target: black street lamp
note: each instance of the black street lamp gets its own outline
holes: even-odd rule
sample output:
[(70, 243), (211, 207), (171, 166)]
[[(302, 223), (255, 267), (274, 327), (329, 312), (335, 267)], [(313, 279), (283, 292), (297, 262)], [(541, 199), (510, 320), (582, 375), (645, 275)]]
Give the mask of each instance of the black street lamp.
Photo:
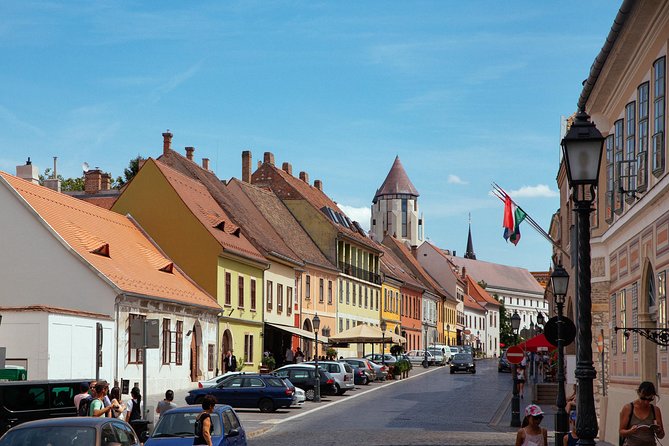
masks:
[(382, 350), (381, 354), (382, 358), (382, 365), (385, 366), (385, 332), (387, 328), (387, 324), (385, 320), (382, 320), (380, 326), (382, 333)]
[(564, 365), (564, 343), (565, 345), (563, 325), (564, 324), (563, 315), (563, 309), (569, 281), (569, 274), (559, 263), (551, 275), (550, 283), (556, 306), (557, 314), (557, 327), (558, 371), (557, 375), (558, 387), (558, 393), (556, 401), (557, 411), (555, 417), (555, 444), (559, 445), (563, 444), (563, 437), (568, 433), (569, 429), (568, 415), (565, 410), (566, 402)]
[(313, 402), (321, 402), (320, 391), (320, 377), (318, 361), (318, 333), (320, 326), (320, 319), (316, 313), (313, 319), (313, 327), (315, 335), (315, 356), (315, 380), (314, 395)]
[(429, 328), (426, 324), (425, 328), (424, 345), (424, 359), (423, 364), (422, 364), (424, 368), (428, 368), (429, 364), (428, 359), (428, 350), (427, 352), (428, 344), (428, 330)]
[(592, 358), (592, 322), (590, 228), (590, 215), (598, 181), (604, 139), (582, 106), (580, 106), (573, 123), (561, 143), (566, 166), (567, 176), (575, 206), (577, 235), (576, 239), (577, 257), (575, 276), (578, 278), (575, 295), (577, 306), (577, 361), (575, 373), (578, 382), (577, 405), (577, 420), (576, 431), (579, 439), (577, 445), (595, 445), (594, 439), (599, 431), (595, 409), (593, 382), (596, 376)]
[(446, 327), (447, 336), (447, 340), (446, 344), (449, 346), (451, 346), (450, 329), (450, 324), (447, 324)]
[[(513, 380), (512, 414), (510, 427), (521, 427), (520, 412), (520, 400), (517, 376), (517, 365), (514, 364), (512, 368)], [(512, 329), (515, 334), (516, 345), (518, 342), (518, 330), (519, 332), (521, 318), (516, 309), (514, 312), (511, 318), (511, 323)]]

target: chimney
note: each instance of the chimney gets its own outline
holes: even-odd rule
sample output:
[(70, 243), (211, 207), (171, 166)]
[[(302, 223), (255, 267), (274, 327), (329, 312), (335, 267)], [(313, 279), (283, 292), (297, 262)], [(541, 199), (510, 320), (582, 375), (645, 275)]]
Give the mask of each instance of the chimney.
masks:
[(323, 189), (322, 182), (321, 180), (315, 180), (314, 183), (314, 187), (320, 191), (324, 190)]
[(57, 173), (57, 157), (53, 157), (54, 159), (54, 163), (52, 177), (44, 180), (44, 186), (61, 193), (61, 182), (58, 178)]
[(417, 258), (417, 245), (412, 245), (410, 248), (412, 256), (415, 258)]
[(33, 165), (29, 157), (25, 165), (16, 167), (16, 176), (28, 181), (34, 184), (39, 184), (39, 171), (37, 167)]
[(202, 161), (202, 168), (206, 170), (210, 170), (209, 165), (210, 160), (207, 158), (203, 158)]
[(106, 191), (111, 189), (111, 175), (108, 173), (103, 173), (101, 176), (101, 190)]
[(252, 169), (252, 154), (250, 150), (246, 150), (242, 152), (242, 181), (247, 183), (251, 183)]
[(195, 148), (190, 146), (189, 147), (185, 147), (186, 155), (187, 158), (191, 161), (193, 161), (193, 156)]
[(98, 168), (85, 172), (84, 179), (84, 190), (86, 194), (94, 194), (98, 193), (101, 189), (102, 185), (102, 172)]
[(171, 149), (171, 143), (173, 135), (168, 129), (165, 133), (162, 134), (163, 138), (163, 155), (167, 155), (168, 153)]
[(282, 166), (282, 170), (283, 170), (287, 173), (292, 176), (292, 166), (290, 163), (286, 162), (284, 162)]
[(299, 174), (299, 176), (300, 180), (301, 180), (308, 184), (309, 182), (309, 177), (307, 172), (301, 171)]
[(264, 155), (264, 162), (273, 166), (275, 165), (275, 161), (274, 156), (272, 152), (265, 152)]

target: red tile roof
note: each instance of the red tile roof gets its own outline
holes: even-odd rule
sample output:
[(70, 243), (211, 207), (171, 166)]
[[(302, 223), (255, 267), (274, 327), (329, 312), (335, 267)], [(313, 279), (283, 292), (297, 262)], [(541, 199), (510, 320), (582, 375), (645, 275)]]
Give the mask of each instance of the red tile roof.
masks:
[(215, 309), (221, 309), (215, 299), (200, 288), (176, 267), (169, 272), (160, 271), (164, 268), (173, 266), (172, 261), (164, 255), (132, 220), (127, 217), (2, 172), (0, 176), (36, 213), (52, 230), (86, 262), (98, 271), (123, 292), (165, 299), (181, 303)]
[(500, 306), (501, 304), (495, 299), (483, 288), (469, 275), (466, 276), (468, 283), (468, 294), (472, 296), (476, 301), (483, 304), (487, 304), (495, 306)]
[(391, 249), (403, 263), (407, 265), (413, 273), (425, 286), (428, 290), (441, 296), (447, 296), (446, 292), (423, 268), (413, 255), (405, 243), (387, 234), (383, 241), (383, 244)]
[(211, 195), (206, 187), (201, 183), (181, 173), (160, 161), (149, 158), (146, 162), (154, 162), (163, 175), (193, 214), (221, 245), (224, 251), (252, 260), (263, 263), (268, 262), (262, 255), (241, 232), (241, 228), (237, 226)]
[(397, 280), (401, 281), (407, 286), (409, 286), (423, 290), (426, 287), (418, 280), (389, 247), (382, 245), (383, 255), (381, 258), (381, 270), (384, 275), (389, 276)]

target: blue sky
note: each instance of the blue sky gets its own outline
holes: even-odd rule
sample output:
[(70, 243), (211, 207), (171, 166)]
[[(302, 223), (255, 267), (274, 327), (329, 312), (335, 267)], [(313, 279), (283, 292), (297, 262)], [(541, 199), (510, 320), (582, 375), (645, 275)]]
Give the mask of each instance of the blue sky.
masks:
[(208, 157), (219, 178), (241, 177), (241, 151), (251, 149), (255, 161), (271, 150), (278, 162), (291, 161), (295, 172), (308, 171), (311, 180), (322, 179), (325, 192), (367, 228), (370, 202), (398, 154), (418, 190), (428, 238), (439, 246), (464, 254), (469, 212), (477, 259), (544, 271), (550, 266), (550, 245), (524, 224), (519, 246), (505, 243), (501, 236), (502, 202), (489, 195), (491, 181), (497, 182), (546, 229), (559, 204), (555, 180), (559, 158), (560, 117), (574, 112), (582, 84), (608, 33), (620, 3), (613, 1), (449, 1), (415, 2), (278, 1), (144, 2), (104, 1), (35, 2), (19, 0), (0, 3), (0, 169), (11, 172), (29, 156), (41, 170), (52, 165), (52, 156), (59, 156), (59, 171), (65, 176), (80, 176), (83, 161), (118, 176), (135, 155), (158, 157), (162, 148), (162, 132), (169, 128), (174, 134), (173, 147), (196, 146), (195, 158)]

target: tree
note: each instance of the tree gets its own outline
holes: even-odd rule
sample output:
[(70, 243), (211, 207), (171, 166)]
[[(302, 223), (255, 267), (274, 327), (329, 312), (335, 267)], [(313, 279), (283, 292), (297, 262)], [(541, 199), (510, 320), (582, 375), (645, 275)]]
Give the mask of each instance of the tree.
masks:
[(124, 169), (124, 173), (123, 177), (119, 176), (117, 178), (114, 185), (114, 188), (119, 189), (126, 185), (132, 180), (139, 170), (140, 163), (144, 158), (138, 154), (137, 156), (129, 161), (128, 167)]
[[(61, 190), (66, 192), (75, 191), (84, 191), (84, 181), (83, 177), (75, 178), (69, 178), (65, 179), (62, 175), (58, 174), (57, 177), (61, 182)], [(39, 174), (39, 184), (44, 186), (44, 181), (52, 177), (52, 168), (46, 168), (43, 174)]]
[(500, 304), (500, 342), (504, 344), (507, 347), (511, 345), (515, 345), (517, 343), (515, 334), (513, 331), (511, 323), (511, 314), (508, 315), (503, 302), (501, 302), (497, 294), (492, 295)]

